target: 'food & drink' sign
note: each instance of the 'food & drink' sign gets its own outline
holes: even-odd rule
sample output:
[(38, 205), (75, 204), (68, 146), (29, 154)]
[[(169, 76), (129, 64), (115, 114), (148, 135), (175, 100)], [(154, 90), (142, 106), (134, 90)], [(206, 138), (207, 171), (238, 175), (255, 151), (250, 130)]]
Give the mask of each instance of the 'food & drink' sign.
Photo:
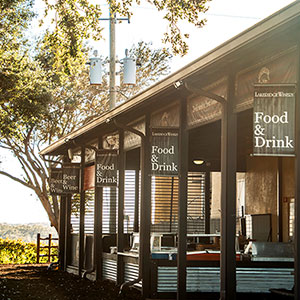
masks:
[(151, 138), (151, 171), (152, 175), (165, 176), (178, 176), (178, 130), (166, 129), (152, 129)]
[(117, 150), (99, 149), (96, 153), (95, 175), (96, 186), (99, 187), (112, 186), (110, 187), (117, 186), (118, 182), (117, 171), (118, 166), (117, 165)]
[(254, 93), (253, 126), (253, 154), (258, 155), (287, 156), (294, 155), (295, 151), (295, 86), (286, 84), (278, 85), (267, 85), (256, 85)]

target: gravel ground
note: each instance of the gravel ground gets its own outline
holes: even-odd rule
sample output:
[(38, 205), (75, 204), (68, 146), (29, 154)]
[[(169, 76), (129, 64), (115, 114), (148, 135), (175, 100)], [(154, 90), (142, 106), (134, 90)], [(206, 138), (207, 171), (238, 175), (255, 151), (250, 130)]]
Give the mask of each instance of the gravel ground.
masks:
[(0, 265), (0, 300), (36, 300), (40, 299), (47, 300), (78, 300), (76, 299), (85, 300), (112, 300), (116, 299), (137, 300), (141, 299), (139, 292), (133, 289), (124, 291), (123, 295), (119, 295), (119, 288), (113, 283), (108, 281), (98, 282), (93, 282), (87, 279), (81, 279), (78, 277), (59, 270), (47, 270), (47, 265), (30, 264), (26, 265)]
[[(97, 282), (93, 282), (87, 279), (82, 279), (77, 276), (58, 270), (47, 270), (47, 265), (43, 264), (28, 264), (26, 265), (0, 265), (0, 300), (63, 300), (142, 300), (140, 292), (134, 289), (127, 289), (119, 295), (119, 289), (114, 283), (109, 281)], [(236, 300), (271, 300), (292, 299), (295, 297), (285, 297), (273, 294), (265, 295), (253, 294), (255, 295), (238, 295)], [(220, 299), (217, 295), (213, 296), (198, 298), (195, 299)]]

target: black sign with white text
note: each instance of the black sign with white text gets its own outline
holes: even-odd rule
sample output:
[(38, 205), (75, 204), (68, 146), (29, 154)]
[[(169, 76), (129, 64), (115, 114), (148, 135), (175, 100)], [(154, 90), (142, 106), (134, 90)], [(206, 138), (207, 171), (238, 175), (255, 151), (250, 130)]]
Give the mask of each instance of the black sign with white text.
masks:
[(96, 153), (95, 179), (96, 187), (103, 187), (108, 186), (112, 187), (118, 185), (117, 168), (117, 150), (100, 149)]
[(80, 191), (79, 185), (80, 179), (80, 165), (78, 164), (70, 164), (66, 165), (63, 165), (62, 178), (62, 189), (64, 194), (72, 194), (79, 193)]
[(62, 181), (62, 169), (60, 168), (51, 168), (50, 173), (50, 180), (49, 185), (50, 183), (50, 194), (55, 195), (59, 195), (63, 194)]
[(267, 155), (274, 156), (289, 156), (294, 155), (295, 151), (295, 86), (288, 84), (280, 84), (276, 85), (272, 84), (263, 84), (259, 85), (255, 85), (254, 96), (253, 123), (253, 154), (259, 156)]
[(165, 176), (178, 176), (178, 130), (172, 129), (152, 129), (151, 136), (151, 171), (152, 175)]

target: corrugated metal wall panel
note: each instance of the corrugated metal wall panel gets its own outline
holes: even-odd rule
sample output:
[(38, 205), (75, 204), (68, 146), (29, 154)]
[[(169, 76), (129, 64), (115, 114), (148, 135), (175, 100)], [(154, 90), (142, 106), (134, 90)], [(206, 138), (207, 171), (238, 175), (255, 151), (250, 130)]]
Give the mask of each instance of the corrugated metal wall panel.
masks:
[(177, 289), (177, 267), (158, 267), (157, 274), (157, 292), (175, 292)]
[(284, 268), (237, 268), (237, 292), (269, 292), (269, 289), (273, 288), (280, 289), (280, 288), (291, 289), (294, 283), (293, 269)]
[[(237, 292), (250, 293), (268, 293), (271, 288), (281, 289), (292, 289), (294, 282), (293, 269), (287, 268), (237, 268)], [(187, 292), (218, 292), (220, 289), (220, 269), (217, 267), (187, 267)], [(157, 292), (175, 292), (177, 288), (177, 267), (158, 267), (158, 273)]]
[[(139, 265), (130, 263), (125, 263), (124, 270), (124, 281), (127, 282), (132, 281), (138, 278), (139, 272)], [(142, 287), (142, 283), (140, 280), (140, 282), (134, 285), (135, 286), (140, 288)]]
[(187, 291), (192, 292), (200, 291), (201, 292), (218, 292), (220, 288), (220, 272), (219, 268), (215, 267), (205, 268), (196, 268), (188, 267), (187, 270)]
[(116, 282), (117, 274), (117, 262), (113, 260), (105, 259), (103, 259), (102, 264), (102, 275), (104, 280), (106, 279), (111, 280)]

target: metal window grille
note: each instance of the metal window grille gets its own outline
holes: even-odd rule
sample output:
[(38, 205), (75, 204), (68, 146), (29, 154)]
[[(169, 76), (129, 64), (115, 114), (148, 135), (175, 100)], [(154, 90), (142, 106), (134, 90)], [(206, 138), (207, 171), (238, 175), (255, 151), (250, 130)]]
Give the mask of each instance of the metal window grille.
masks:
[(187, 220), (187, 232), (190, 233), (196, 232), (205, 233), (205, 173), (198, 173), (194, 172), (188, 174), (188, 187)]
[[(116, 188), (105, 187), (103, 190), (103, 233), (116, 233), (118, 224), (117, 216), (118, 204), (118, 189)], [(124, 233), (133, 232), (134, 221), (135, 199), (136, 195), (135, 194), (136, 183), (135, 182), (136, 176), (136, 172), (133, 170), (125, 170), (125, 188), (124, 211)]]
[[(178, 228), (178, 177), (166, 177), (152, 176), (152, 207), (151, 222), (152, 225), (151, 232), (177, 232)], [(198, 232), (205, 233), (205, 173), (194, 172), (188, 174), (187, 217), (187, 233)]]
[(76, 234), (79, 233), (80, 221), (80, 194), (73, 194), (71, 200), (71, 225), (72, 233)]
[(133, 232), (134, 228), (134, 219), (135, 205), (135, 201), (136, 193), (135, 195), (136, 181), (136, 172), (133, 170), (126, 170), (125, 173), (125, 187), (124, 218), (124, 232), (126, 233)]
[(93, 234), (94, 230), (94, 195), (95, 197), (94, 189), (90, 189), (92, 190), (87, 190), (85, 193), (85, 213), (84, 226), (84, 230), (86, 234)]
[(116, 233), (117, 231), (117, 213), (118, 195), (117, 188), (111, 187), (104, 187), (103, 190), (103, 220), (102, 229), (103, 233)]

